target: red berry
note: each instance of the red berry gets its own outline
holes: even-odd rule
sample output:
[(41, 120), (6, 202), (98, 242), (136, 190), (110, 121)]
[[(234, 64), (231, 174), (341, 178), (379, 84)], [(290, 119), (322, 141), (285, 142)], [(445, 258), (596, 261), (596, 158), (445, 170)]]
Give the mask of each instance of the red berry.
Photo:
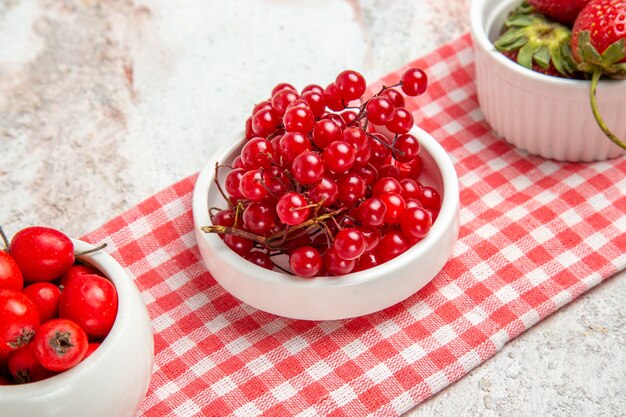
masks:
[(406, 236), (415, 239), (423, 239), (428, 233), (432, 223), (430, 214), (426, 210), (421, 207), (415, 207), (404, 210), (404, 211), (401, 217), (401, 229)]
[(355, 259), (362, 255), (366, 247), (365, 239), (361, 231), (356, 228), (346, 228), (342, 230), (334, 237), (333, 248), (338, 256), (344, 259), (350, 260)]
[(378, 125), (384, 125), (392, 120), (394, 115), (394, 106), (392, 102), (386, 97), (378, 96), (370, 99), (366, 106), (367, 118), (371, 123)]
[(253, 247), (254, 242), (246, 238), (232, 234), (225, 234), (223, 239), (225, 244), (233, 250), (233, 251), (241, 256), (243, 256), (251, 251)]
[(296, 132), (287, 132), (280, 140), (279, 145), (282, 158), (284, 162), (290, 165), (296, 157), (302, 153), (311, 149), (311, 144), (306, 135)]
[(351, 70), (347, 70), (340, 73), (336, 78), (335, 83), (339, 92), (339, 96), (346, 102), (359, 99), (362, 96), (366, 89), (366, 82), (364, 77), (358, 72)]
[(272, 108), (264, 108), (255, 113), (252, 119), (251, 123), (254, 134), (262, 137), (266, 137), (275, 131), (279, 124), (281, 120), (281, 115)]
[(404, 107), (405, 103), (404, 96), (394, 88), (388, 88), (384, 90), (383, 90), (380, 95), (387, 98), (393, 103), (394, 107)]
[(3, 250), (0, 250), (0, 289), (9, 289), (19, 291), (23, 288), (23, 277), (18, 265), (11, 255)]
[(329, 248), (325, 253), (323, 257), (323, 263), (327, 271), (332, 275), (344, 275), (350, 273), (354, 268), (355, 264), (355, 260), (347, 260), (338, 256), (334, 248)]
[(376, 249), (376, 253), (380, 263), (386, 262), (396, 257), (406, 251), (410, 246), (409, 240), (407, 238), (401, 231), (391, 231), (383, 235)]
[(282, 116), (285, 112), (289, 104), (299, 98), (298, 94), (295, 90), (289, 89), (281, 89), (272, 95), (271, 101), (271, 105), (274, 110), (277, 114)]
[(306, 200), (302, 195), (294, 192), (290, 192), (281, 197), (278, 201), (276, 208), (277, 214), (282, 223), (289, 225), (297, 225), (307, 220), (310, 215), (310, 209)]
[(420, 192), (419, 199), (423, 206), (428, 209), (439, 211), (441, 207), (441, 198), (439, 193), (433, 188), (429, 186), (424, 186), (420, 188)]
[(29, 343), (28, 345), (18, 350), (11, 352), (8, 358), (7, 364), (10, 373), (18, 384), (34, 382), (48, 378), (56, 374), (55, 372), (48, 370), (41, 365), (37, 359), (35, 354), (34, 343)]
[(240, 190), (241, 180), (246, 170), (239, 168), (230, 171), (226, 176), (224, 182), (224, 187), (226, 192), (232, 199), (236, 200), (243, 199), (244, 197)]
[(319, 203), (323, 206), (327, 207), (333, 204), (337, 200), (338, 194), (338, 188), (336, 184), (333, 180), (328, 177), (322, 177), (322, 179), (309, 190), (308, 195), (310, 199), (313, 203)]
[(350, 144), (354, 147), (356, 151), (362, 150), (364, 148), (369, 144), (367, 136), (365, 132), (361, 128), (354, 126), (349, 126), (342, 131), (340, 140), (341, 140)]
[(294, 274), (303, 277), (313, 277), (317, 275), (321, 269), (322, 265), (322, 258), (318, 250), (310, 246), (302, 246), (292, 251), (289, 259), (290, 267)]
[(240, 192), (243, 197), (252, 201), (260, 201), (264, 199), (267, 195), (267, 191), (262, 183), (262, 177), (261, 173), (257, 170), (252, 170), (245, 173), (241, 178), (239, 189)]
[(270, 270), (274, 269), (274, 264), (268, 254), (264, 252), (258, 251), (252, 251), (244, 255), (245, 259), (263, 268)]
[(56, 285), (48, 282), (36, 282), (24, 288), (23, 293), (28, 296), (35, 305), (39, 313), (40, 319), (42, 323), (52, 319), (58, 316), (58, 308), (61, 291)]
[(343, 110), (346, 106), (342, 100), (338, 87), (335, 83), (330, 83), (326, 88), (323, 95), (326, 106), (330, 109), (334, 111), (339, 111)]
[(402, 190), (402, 187), (399, 181), (394, 178), (390, 177), (385, 177), (377, 180), (374, 184), (372, 190), (372, 196), (377, 197), (381, 196), (382, 194), (391, 192), (394, 193), (401, 194)]
[(50, 281), (59, 277), (74, 263), (74, 246), (69, 237), (57, 230), (47, 227), (36, 226), (23, 229), (16, 233), (11, 241), (10, 248), (10, 253), (22, 272), (25, 282)]
[(71, 280), (63, 290), (59, 302), (59, 317), (73, 321), (81, 327), (90, 337), (103, 337), (107, 335), (115, 322), (118, 306), (118, 296), (114, 285), (107, 279), (98, 275), (86, 274), (79, 280)]
[(354, 163), (356, 153), (354, 147), (347, 143), (342, 141), (335, 141), (330, 144), (324, 150), (322, 155), (324, 164), (327, 168), (336, 173), (343, 173), (351, 168)]
[(261, 235), (267, 234), (274, 225), (276, 214), (274, 205), (266, 202), (253, 202), (246, 207), (242, 216), (243, 223), (246, 229), (253, 233)]
[(310, 133), (313, 129), (315, 122), (315, 117), (311, 110), (301, 107), (292, 107), (286, 111), (283, 117), (283, 123), (287, 132)]
[(84, 330), (77, 324), (71, 320), (63, 319), (53, 319), (41, 325), (33, 341), (35, 357), (40, 364), (46, 369), (57, 372), (63, 371), (71, 368), (80, 363), (85, 355), (88, 347), (88, 338)]
[(387, 192), (379, 196), (379, 197), (384, 204), (386, 208), (386, 214), (385, 212), (384, 222), (388, 224), (394, 224), (399, 223), (402, 215), (405, 209), (406, 204), (404, 200), (400, 194), (395, 193), (391, 192)]
[(33, 337), (40, 323), (39, 314), (35, 305), (30, 298), (21, 292), (7, 289), (0, 289), (0, 351), (9, 351), (18, 349), (29, 343)]
[(394, 133), (399, 134), (407, 133), (414, 125), (413, 115), (404, 108), (396, 108), (393, 113), (392, 119), (385, 124), (388, 130)]
[(420, 95), (425, 92), (428, 83), (426, 75), (424, 71), (418, 68), (411, 68), (404, 72), (401, 78), (401, 86), (402, 90), (406, 95), (411, 96), (415, 96)]
[(307, 102), (311, 111), (316, 118), (321, 117), (324, 113), (326, 106), (324, 99), (323, 90), (322, 92), (314, 91), (308, 91), (302, 94), (301, 99)]
[(409, 162), (419, 155), (420, 147), (419, 143), (413, 135), (407, 134), (400, 134), (396, 139), (393, 145), (394, 149), (393, 153), (397, 161), (402, 162)]
[(338, 193), (338, 199), (348, 206), (352, 205), (358, 200), (365, 196), (366, 188), (365, 180), (353, 172), (349, 172), (344, 174), (337, 179)]
[(309, 185), (316, 183), (321, 179), (325, 171), (323, 161), (321, 157), (318, 153), (310, 151), (306, 151), (297, 156), (294, 160), (292, 166), (292, 173), (295, 179), (302, 184)]
[(320, 119), (315, 125), (312, 136), (313, 141), (317, 147), (323, 150), (333, 142), (340, 139), (342, 134), (341, 128), (333, 121), (329, 119)]
[(255, 137), (247, 142), (242, 149), (241, 154), (241, 159), (244, 165), (248, 169), (257, 169), (263, 167), (269, 167), (273, 161), (274, 151), (272, 146), (269, 140), (259, 137)]
[(278, 91), (285, 89), (296, 91), (295, 87), (292, 85), (288, 83), (278, 83), (273, 89), (271, 93), (272, 98)]

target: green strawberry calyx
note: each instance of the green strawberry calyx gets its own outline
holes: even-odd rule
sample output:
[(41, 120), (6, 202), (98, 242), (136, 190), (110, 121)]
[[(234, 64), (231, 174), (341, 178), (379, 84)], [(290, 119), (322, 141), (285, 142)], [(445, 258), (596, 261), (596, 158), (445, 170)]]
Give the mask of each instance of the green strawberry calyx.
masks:
[(590, 93), (590, 101), (593, 115), (598, 125), (606, 136), (614, 143), (621, 148), (626, 150), (626, 144), (615, 135), (608, 127), (602, 118), (600, 114), (597, 102), (596, 92), (599, 81), (602, 76), (608, 76), (612, 78), (626, 78), (626, 63), (621, 62), (626, 56), (626, 49), (624, 37), (611, 44), (601, 55), (592, 44), (589, 31), (585, 30), (578, 33), (578, 53), (581, 60), (578, 67), (581, 71), (591, 74)]
[(507, 29), (493, 45), (501, 52), (517, 52), (517, 63), (531, 70), (534, 63), (545, 70), (552, 64), (560, 74), (568, 78), (575, 72), (576, 66), (572, 56), (570, 45), (571, 31), (568, 27), (556, 22), (549, 20), (542, 15), (533, 12), (532, 8), (525, 3), (513, 11), (504, 24)]

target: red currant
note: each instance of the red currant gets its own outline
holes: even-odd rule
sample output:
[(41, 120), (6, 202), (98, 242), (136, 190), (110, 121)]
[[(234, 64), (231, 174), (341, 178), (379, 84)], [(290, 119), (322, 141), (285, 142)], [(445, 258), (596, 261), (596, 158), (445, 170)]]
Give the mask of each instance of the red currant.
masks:
[(415, 96), (420, 95), (425, 92), (428, 83), (426, 75), (424, 71), (418, 68), (411, 68), (404, 72), (401, 78), (401, 86), (402, 90), (406, 95), (411, 96)]
[(346, 102), (359, 99), (362, 96), (366, 89), (366, 82), (364, 77), (358, 72), (351, 70), (347, 70), (340, 73), (336, 78), (335, 83), (339, 92), (339, 96)]
[(316, 183), (321, 179), (325, 171), (323, 161), (321, 157), (318, 153), (310, 151), (306, 151), (297, 156), (294, 160), (292, 166), (292, 174), (296, 180), (302, 184), (309, 185)]
[(388, 98), (379, 96), (370, 99), (366, 106), (367, 118), (371, 123), (378, 125), (384, 125), (392, 120), (394, 115), (394, 107), (392, 102)]
[(314, 277), (319, 273), (322, 267), (322, 257), (318, 251), (318, 250), (310, 246), (302, 246), (292, 251), (289, 262), (292, 271), (297, 275), (303, 277)]
[(281, 197), (278, 201), (276, 208), (277, 215), (283, 224), (290, 225), (297, 225), (307, 220), (310, 215), (310, 209), (306, 200), (302, 195), (294, 192), (290, 192)]

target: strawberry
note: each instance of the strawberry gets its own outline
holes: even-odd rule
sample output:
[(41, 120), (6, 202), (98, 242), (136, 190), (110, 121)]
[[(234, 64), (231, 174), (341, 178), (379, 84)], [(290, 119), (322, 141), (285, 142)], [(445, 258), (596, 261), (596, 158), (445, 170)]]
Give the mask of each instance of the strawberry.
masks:
[(556, 21), (571, 27), (575, 20), (578, 14), (589, 1), (590, 0), (527, 0), (530, 5), (538, 12)]
[(575, 70), (575, 66), (571, 54), (570, 46), (571, 32), (569, 28), (561, 24), (548, 19), (544, 16), (535, 12), (527, 3), (523, 3), (511, 13), (504, 24), (506, 30), (494, 44), (498, 50), (521, 65), (529, 69), (549, 75), (571, 78)]
[(591, 74), (590, 99), (593, 113), (599, 126), (610, 140), (626, 150), (626, 144), (614, 135), (605, 124), (598, 111), (596, 99), (596, 89), (601, 76), (607, 76), (615, 78), (626, 78), (626, 0), (591, 0), (579, 14), (573, 26), (571, 44), (572, 54), (581, 71)]

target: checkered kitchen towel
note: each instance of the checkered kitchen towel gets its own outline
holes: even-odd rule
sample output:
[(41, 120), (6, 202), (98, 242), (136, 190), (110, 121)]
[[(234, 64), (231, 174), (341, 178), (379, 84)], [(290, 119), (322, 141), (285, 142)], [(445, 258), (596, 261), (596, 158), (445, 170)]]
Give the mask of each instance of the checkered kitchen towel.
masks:
[[(471, 41), (468, 35), (409, 65), (426, 68), (431, 82), (426, 94), (410, 104), (418, 124), (437, 138), (450, 154), (459, 175), (461, 191), (461, 232), (452, 259), (430, 284), (404, 302), (378, 313), (345, 321), (313, 322), (282, 318), (248, 307), (224, 291), (203, 267), (195, 244), (190, 203), (195, 176), (184, 179), (85, 237), (92, 242), (108, 241), (113, 255), (130, 271), (146, 302), (154, 326), (156, 357), (152, 383), (139, 415), (144, 416), (236, 415), (305, 416), (325, 415), (342, 416), (388, 416), (401, 414), (456, 380), (500, 350), (504, 344), (540, 320), (626, 266), (626, 158), (590, 164), (555, 162), (533, 157), (511, 147), (491, 132), (479, 109), (476, 96)], [(388, 76), (389, 81), (397, 80), (403, 68)]]

